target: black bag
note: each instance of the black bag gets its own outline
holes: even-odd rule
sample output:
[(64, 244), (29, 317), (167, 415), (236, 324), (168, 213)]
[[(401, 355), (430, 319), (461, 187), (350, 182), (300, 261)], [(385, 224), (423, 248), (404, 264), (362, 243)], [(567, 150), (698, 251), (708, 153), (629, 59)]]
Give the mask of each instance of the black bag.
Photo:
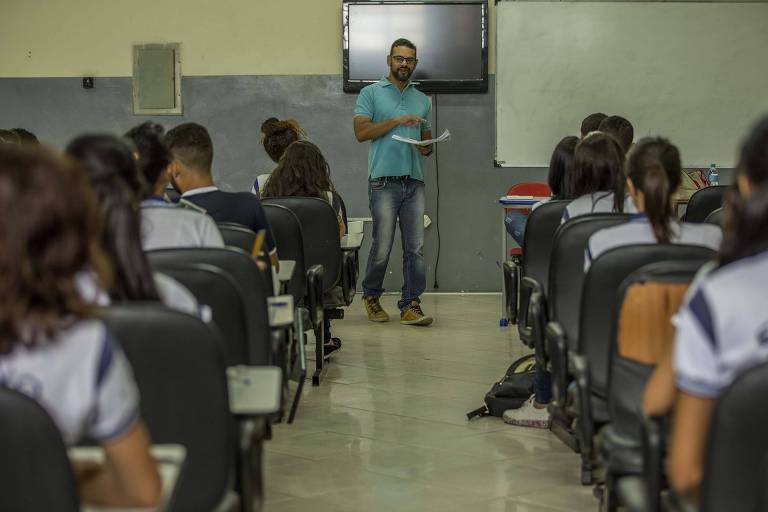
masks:
[(476, 417), (490, 416), (501, 417), (506, 410), (520, 408), (523, 404), (533, 393), (533, 383), (535, 372), (535, 356), (531, 354), (520, 358), (513, 363), (499, 382), (495, 383), (486, 395), (483, 406), (466, 414), (468, 421)]

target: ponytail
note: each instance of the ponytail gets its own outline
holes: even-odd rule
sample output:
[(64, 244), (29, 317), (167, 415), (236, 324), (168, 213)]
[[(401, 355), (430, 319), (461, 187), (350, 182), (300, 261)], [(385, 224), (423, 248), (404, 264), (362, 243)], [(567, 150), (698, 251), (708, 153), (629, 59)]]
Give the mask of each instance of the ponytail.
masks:
[(656, 238), (659, 243), (669, 243), (671, 239), (671, 220), (673, 216), (672, 195), (680, 185), (682, 168), (678, 149), (665, 138), (646, 138), (638, 142), (637, 146), (630, 155), (627, 164), (627, 174), (635, 189), (643, 193), (645, 213), (651, 224)]

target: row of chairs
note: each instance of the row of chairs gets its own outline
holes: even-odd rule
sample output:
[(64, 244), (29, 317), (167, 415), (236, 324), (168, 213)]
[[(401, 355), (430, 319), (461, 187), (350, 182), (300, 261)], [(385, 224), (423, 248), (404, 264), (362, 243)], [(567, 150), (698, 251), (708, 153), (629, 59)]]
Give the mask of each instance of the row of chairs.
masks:
[[(550, 201), (533, 211), (528, 220), (521, 263), (507, 262), (504, 269), (511, 292), (505, 299), (510, 319), (516, 317), (521, 341), (534, 349), (537, 364), (551, 368), (554, 399), (550, 408), (553, 415), (552, 431), (570, 447), (581, 454), (581, 482), (586, 485), (593, 483), (593, 472), (598, 455), (606, 459), (606, 484), (603, 503), (610, 511), (616, 508), (616, 483), (620, 477), (642, 473), (641, 393), (653, 367), (626, 360), (616, 349), (622, 298), (632, 286), (650, 280), (672, 283), (689, 283), (696, 271), (715, 254), (711, 250), (696, 246), (661, 244), (630, 245), (609, 250), (594, 261), (585, 276), (583, 257), (589, 238), (597, 231), (626, 222), (630, 216), (623, 214), (594, 214), (577, 217), (562, 225), (559, 221), (568, 201)], [(602, 433), (599, 455), (595, 442), (596, 434), (607, 425), (611, 426)], [(722, 204), (715, 204), (702, 220)]]
[[(327, 202), (313, 198), (282, 198), (264, 204), (282, 257), (296, 261), (294, 273), (281, 291), (273, 288), (271, 274), (261, 271), (249, 253), (257, 234), (239, 225), (220, 225), (226, 248), (183, 248), (148, 251), (151, 267), (178, 280), (212, 311), (211, 323), (155, 304), (118, 304), (105, 309), (103, 317), (125, 351), (141, 394), (141, 412), (154, 443), (183, 445), (187, 455), (166, 510), (174, 511), (251, 510), (262, 495), (262, 445), (271, 435), (271, 423), (286, 417), (293, 422), (307, 373), (304, 331), (315, 330), (317, 368), (314, 381), (318, 384), (324, 361), (322, 321), (328, 316), (342, 317), (340, 307), (351, 303), (357, 278), (357, 245), (342, 250), (336, 214)], [(0, 494), (0, 510), (77, 510), (77, 495), (60, 436), (43, 410), (11, 390), (2, 390), (0, 405), (4, 410), (0, 433), (5, 462), (0, 469), (6, 491)], [(239, 405), (232, 391), (231, 369), (246, 366), (276, 378), (259, 380), (262, 404), (278, 403), (261, 408)], [(284, 320), (276, 320), (278, 304), (292, 304), (296, 307)], [(293, 401), (286, 399), (289, 379), (298, 382)], [(46, 481), (46, 492), (33, 492), (28, 483)], [(28, 417), (23, 423), (4, 419)], [(34, 428), (19, 427), (26, 424), (39, 426)]]

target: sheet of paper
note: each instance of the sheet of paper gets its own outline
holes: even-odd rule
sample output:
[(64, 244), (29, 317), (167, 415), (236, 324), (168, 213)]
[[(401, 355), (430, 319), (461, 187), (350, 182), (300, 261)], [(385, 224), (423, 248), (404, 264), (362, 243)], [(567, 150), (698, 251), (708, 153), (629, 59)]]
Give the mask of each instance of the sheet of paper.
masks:
[(449, 140), (451, 139), (451, 134), (447, 129), (438, 137), (433, 139), (423, 140), (417, 140), (410, 138), (401, 136), (396, 134), (392, 135), (392, 139), (398, 141), (409, 144), (416, 145), (428, 145), (433, 143), (437, 143)]

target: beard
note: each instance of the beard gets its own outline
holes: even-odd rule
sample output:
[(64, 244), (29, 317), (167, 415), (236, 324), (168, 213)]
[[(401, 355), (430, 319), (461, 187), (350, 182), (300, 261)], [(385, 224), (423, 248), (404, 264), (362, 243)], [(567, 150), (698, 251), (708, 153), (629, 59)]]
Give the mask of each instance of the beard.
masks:
[(404, 82), (408, 80), (412, 74), (413, 70), (405, 66), (392, 66), (391, 69), (392, 75), (400, 81)]

